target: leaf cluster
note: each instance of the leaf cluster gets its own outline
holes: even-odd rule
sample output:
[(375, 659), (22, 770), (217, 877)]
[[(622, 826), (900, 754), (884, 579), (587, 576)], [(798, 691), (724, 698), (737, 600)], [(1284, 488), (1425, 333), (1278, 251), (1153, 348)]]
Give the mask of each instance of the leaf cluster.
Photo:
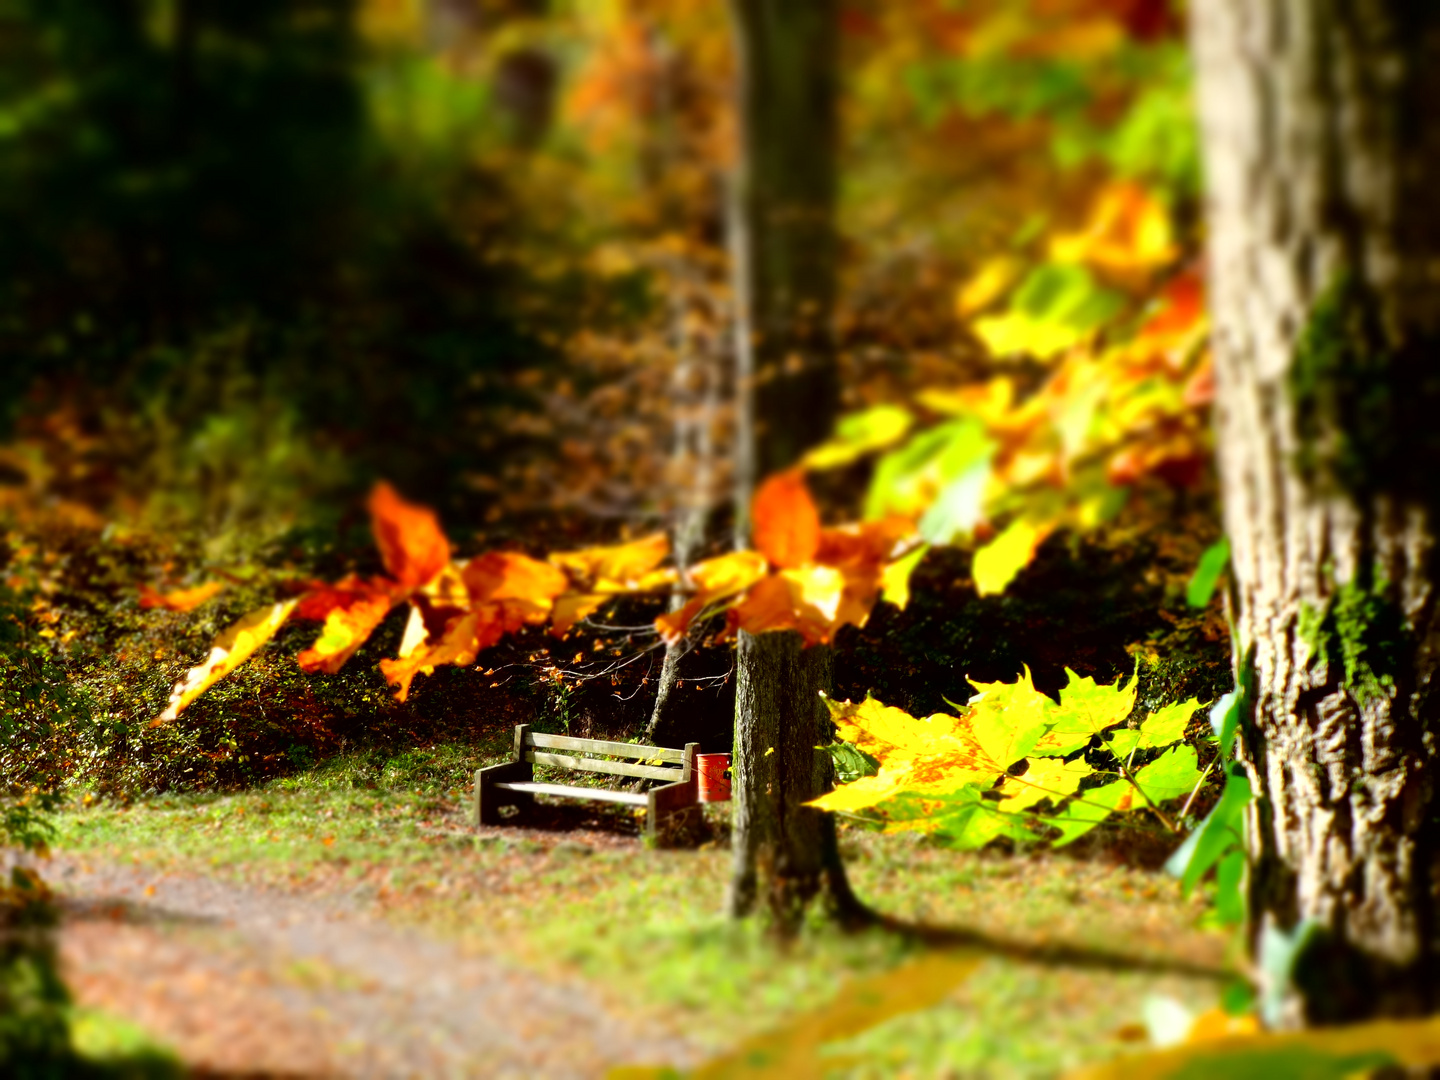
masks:
[(853, 749), (835, 755), (862, 754), (877, 764), (872, 773), (855, 776), (809, 805), (870, 820), (888, 831), (936, 832), (958, 848), (977, 848), (1001, 837), (1023, 842), (1049, 841), (1056, 846), (1067, 845), (1116, 814), (1146, 811), (1172, 832), (1177, 826), (1161, 805), (1194, 793), (1203, 781), (1195, 747), (1184, 742), (1187, 725), (1201, 703), (1192, 699), (1141, 714), (1132, 725), (1137, 696), (1136, 679), (1105, 686), (1071, 672), (1057, 702), (1035, 689), (1028, 668), (1017, 682), (985, 684), (957, 713), (917, 718), (869, 697), (859, 703), (826, 701), (843, 741)]

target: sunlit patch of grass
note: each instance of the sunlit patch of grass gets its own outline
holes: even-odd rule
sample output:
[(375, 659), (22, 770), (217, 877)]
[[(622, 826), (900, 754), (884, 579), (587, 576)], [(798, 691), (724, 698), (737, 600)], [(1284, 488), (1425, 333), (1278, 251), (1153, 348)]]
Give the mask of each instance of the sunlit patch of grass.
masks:
[(98, 1010), (79, 1008), (70, 1011), (71, 1045), (84, 1068), (75, 1074), (93, 1077), (97, 1080), (177, 1080), (186, 1073), (180, 1061), (168, 1048), (156, 1043), (140, 1028), (130, 1022)]
[[(650, 850), (632, 838), (603, 833), (547, 833), (533, 829), (469, 831), (464, 815), (472, 769), (509, 753), (498, 744), (491, 755), (445, 746), (388, 757), (340, 755), (312, 770), (234, 795), (173, 795), (122, 807), (106, 803), (62, 815), (60, 848), (81, 854), (212, 873), (250, 883), (304, 889), (368, 903), (388, 918), (453, 938), (469, 949), (497, 952), (551, 977), (581, 976), (615, 1007), (677, 1030), (717, 1051), (832, 999), (846, 978), (888, 970), (916, 955), (919, 946), (890, 932), (842, 933), (816, 913), (795, 942), (781, 948), (753, 921), (735, 923), (722, 915), (731, 854), (721, 845), (690, 851)], [(964, 925), (1013, 940), (1048, 941), (1215, 963), (1224, 943), (1193, 928), (1204, 902), (1182, 901), (1174, 883), (1153, 873), (1055, 857), (953, 852), (921, 838), (846, 831), (841, 839), (856, 890), (876, 907), (893, 915), (943, 925)], [(1214, 1003), (1214, 984), (1181, 977), (1049, 969), (997, 958), (940, 1004), (887, 1022), (833, 1050), (855, 1076), (926, 1075), (1044, 1076), (1121, 1051), (1113, 1032), (1138, 1018), (1146, 994), (1169, 993), (1195, 1005)]]

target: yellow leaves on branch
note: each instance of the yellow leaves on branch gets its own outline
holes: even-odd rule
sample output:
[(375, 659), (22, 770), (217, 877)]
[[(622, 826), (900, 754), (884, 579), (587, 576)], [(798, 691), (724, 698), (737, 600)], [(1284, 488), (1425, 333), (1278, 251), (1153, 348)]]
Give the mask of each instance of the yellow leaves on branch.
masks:
[[(877, 763), (876, 773), (842, 785), (809, 804), (822, 809), (881, 818), (888, 828), (946, 832), (959, 846), (977, 846), (1000, 835), (1034, 839), (1044, 827), (1060, 831), (1055, 843), (1067, 843), (1098, 825), (1112, 813), (1144, 808), (1187, 795), (1202, 780), (1193, 746), (1178, 745), (1199, 702), (1192, 700), (1147, 714), (1136, 728), (1122, 727), (1135, 708), (1136, 684), (1101, 686), (1070, 671), (1058, 703), (1036, 689), (1028, 669), (1013, 683), (977, 684), (979, 692), (954, 715), (939, 713), (920, 719), (868, 697), (860, 703), (826, 701), (841, 738)], [(1074, 757), (1085, 748), (1108, 750), (1115, 760), (1114, 768), (1095, 768), (1092, 753)], [(1130, 769), (1136, 752), (1163, 751), (1137, 768)], [(1037, 815), (1042, 803), (1051, 807), (1048, 816)]]

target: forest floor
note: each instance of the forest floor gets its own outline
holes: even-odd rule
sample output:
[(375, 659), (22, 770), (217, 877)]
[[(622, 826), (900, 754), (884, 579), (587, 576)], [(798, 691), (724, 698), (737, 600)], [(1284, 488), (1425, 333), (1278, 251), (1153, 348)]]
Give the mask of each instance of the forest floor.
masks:
[[(579, 805), (548, 807), (523, 824), (472, 829), (464, 822), (464, 793), (354, 786), (340, 762), (239, 794), (164, 796), (125, 807), (105, 802), (66, 814), (56, 857), (38, 868), (64, 899), (59, 942), (65, 975), (81, 1011), (119, 1017), (174, 1054), (196, 1076), (640, 1076), (712, 1062), (705, 1076), (788, 1076), (802, 1060), (812, 1076), (1041, 1077), (1140, 1048), (1146, 999), (1169, 997), (1197, 1011), (1215, 1005), (1226, 977), (1227, 937), (1202, 927), (1205, 897), (1182, 898), (1174, 881), (1097, 844), (1084, 859), (1053, 853), (962, 853), (913, 837), (846, 830), (841, 841), (856, 890), (884, 914), (932, 928), (925, 936), (878, 930), (848, 936), (816, 919), (791, 946), (778, 947), (756, 926), (721, 916), (728, 857), (723, 812), (711, 815), (716, 837), (698, 850), (652, 850), (642, 843), (633, 819)], [(934, 966), (936, 955), (965, 958), (966, 963)]]

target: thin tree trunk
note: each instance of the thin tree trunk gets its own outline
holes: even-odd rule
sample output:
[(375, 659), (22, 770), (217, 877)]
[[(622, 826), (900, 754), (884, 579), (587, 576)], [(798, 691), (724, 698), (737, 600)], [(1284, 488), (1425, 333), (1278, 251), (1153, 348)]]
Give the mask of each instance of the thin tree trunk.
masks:
[(1320, 930), (1299, 960), (1285, 1015), (1289, 1024), (1424, 1013), (1439, 1005), (1435, 757), (1440, 705), (1432, 689), (1437, 660), (1435, 521), (1440, 504), (1440, 130), (1440, 5), (1399, 0), (1202, 0), (1191, 5), (1208, 186), (1219, 460), (1237, 596), (1237, 667), (1252, 655), (1258, 697), (1241, 749), (1259, 798), (1252, 806), (1250, 895), (1253, 945), (1309, 921)]
[[(837, 12), (834, 0), (731, 0), (740, 69), (741, 152), (730, 221), (736, 305), (737, 420), (737, 547), (748, 542), (748, 506), (756, 478), (793, 465), (804, 451), (829, 433), (838, 407), (838, 378), (831, 335), (837, 249), (833, 220), (836, 185), (836, 77)], [(829, 741), (829, 722), (819, 695), (829, 684), (829, 648), (804, 648), (793, 633), (754, 636), (741, 632), (738, 646), (733, 829), (735, 863), (729, 905), (733, 915), (749, 914), (761, 900), (780, 933), (795, 932), (807, 903), (823, 889), (843, 918), (859, 921), (864, 913), (848, 887), (837, 849), (833, 817), (801, 806), (830, 788), (831, 764), (815, 747)]]
[[(680, 262), (672, 270), (677, 283), (672, 300), (672, 321), (677, 363), (672, 393), (676, 411), (674, 450), (672, 456), (677, 499), (671, 549), (683, 583), (686, 572), (704, 544), (707, 525), (715, 499), (717, 452), (714, 435), (720, 407), (722, 349), (712, 336), (718, 332), (713, 311), (698, 321), (707, 329), (698, 335), (690, 328), (700, 296), (707, 292), (703, 269)], [(675, 691), (679, 680), (681, 662), (694, 645), (688, 636), (667, 645), (657, 685), (656, 697), (645, 740), (660, 745), (684, 745), (676, 730), (683, 724)], [(674, 612), (687, 598), (677, 590), (669, 606)]]

